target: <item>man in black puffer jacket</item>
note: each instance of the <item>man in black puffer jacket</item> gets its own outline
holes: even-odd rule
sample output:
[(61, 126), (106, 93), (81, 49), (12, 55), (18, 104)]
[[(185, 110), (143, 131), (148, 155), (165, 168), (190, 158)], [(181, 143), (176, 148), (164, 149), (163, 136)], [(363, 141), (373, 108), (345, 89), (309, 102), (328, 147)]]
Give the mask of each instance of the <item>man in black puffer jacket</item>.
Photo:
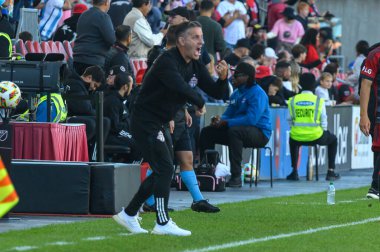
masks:
[(124, 73), (120, 73), (115, 76), (114, 84), (109, 91), (104, 101), (104, 115), (110, 119), (111, 123), (110, 133), (108, 137), (106, 142), (107, 144), (118, 145), (126, 146), (131, 148), (131, 153), (123, 158), (127, 162), (140, 161), (142, 157), (136, 146), (135, 140), (132, 137), (130, 130), (130, 123), (129, 112), (126, 105), (127, 101), (125, 97), (129, 95), (133, 86), (133, 80), (130, 74)]
[[(96, 114), (95, 109), (92, 104), (91, 100), (87, 100), (80, 98), (74, 99), (67, 99), (68, 113), (68, 123), (82, 123), (86, 125), (86, 133), (90, 151), (91, 150), (95, 141), (96, 129)], [(87, 68), (81, 76), (74, 72), (67, 79), (64, 84), (67, 94), (68, 98), (70, 98), (70, 95), (75, 96), (88, 96), (98, 88), (104, 80), (104, 73), (102, 69), (98, 66), (92, 66)], [(104, 141), (106, 141), (110, 126), (110, 122), (108, 118), (104, 117), (103, 124), (104, 136)]]

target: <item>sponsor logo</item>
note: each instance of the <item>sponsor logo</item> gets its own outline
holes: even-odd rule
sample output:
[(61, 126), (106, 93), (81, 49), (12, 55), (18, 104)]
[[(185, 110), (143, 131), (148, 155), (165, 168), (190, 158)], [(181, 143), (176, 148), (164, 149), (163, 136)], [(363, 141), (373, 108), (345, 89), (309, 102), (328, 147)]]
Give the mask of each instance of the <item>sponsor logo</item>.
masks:
[(341, 125), (340, 120), (340, 114), (335, 114), (334, 117), (334, 133), (336, 136), (338, 141), (338, 145), (336, 158), (335, 160), (336, 164), (342, 164), (347, 163), (348, 147), (348, 126), (345, 126)]
[(8, 131), (6, 130), (0, 130), (0, 141), (4, 142), (5, 141), (7, 140), (8, 135)]
[(190, 78), (189, 84), (192, 88), (196, 87), (198, 82), (198, 80), (195, 75), (195, 73), (191, 79)]
[(372, 72), (373, 70), (369, 68), (368, 68), (365, 66), (363, 66), (362, 71), (363, 72), (368, 74), (372, 74)]
[(165, 138), (162, 131), (159, 131), (157, 137), (158, 140), (162, 142), (165, 142)]
[(314, 102), (310, 101), (300, 101), (295, 103), (297, 104), (295, 105), (302, 106), (314, 106)]

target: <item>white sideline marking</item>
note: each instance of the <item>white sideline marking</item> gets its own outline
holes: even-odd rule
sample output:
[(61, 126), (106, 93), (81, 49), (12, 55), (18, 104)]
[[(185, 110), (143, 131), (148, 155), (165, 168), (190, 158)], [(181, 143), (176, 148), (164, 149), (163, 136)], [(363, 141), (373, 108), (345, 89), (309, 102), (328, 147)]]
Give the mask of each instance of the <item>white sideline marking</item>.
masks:
[[(273, 204), (286, 205), (326, 205), (326, 203), (318, 202), (276, 202)], [(366, 198), (358, 198), (360, 199), (348, 200), (337, 201), (336, 204), (347, 204), (354, 203), (358, 201), (360, 201), (369, 200)]]
[(107, 238), (104, 236), (97, 236), (95, 237), (89, 237), (81, 239), (83, 240), (88, 241), (92, 241), (103, 240)]
[(196, 249), (192, 250), (186, 250), (183, 252), (202, 252), (218, 250), (223, 249), (230, 248), (251, 244), (284, 238), (307, 234), (310, 234), (322, 231), (345, 227), (357, 225), (380, 221), (380, 217), (376, 217), (378, 218), (371, 218), (360, 221), (353, 222), (322, 227), (318, 228), (310, 229), (302, 231), (276, 235), (259, 238), (254, 238), (247, 240), (228, 243), (201, 248)]
[(64, 246), (68, 245), (72, 245), (76, 244), (72, 242), (61, 241), (58, 241), (54, 242), (48, 243), (45, 245), (58, 246)]
[(122, 236), (128, 236), (137, 235), (134, 233), (120, 233), (117, 235)]
[(21, 251), (26, 251), (38, 248), (39, 247), (33, 246), (20, 246), (12, 248), (12, 250)]

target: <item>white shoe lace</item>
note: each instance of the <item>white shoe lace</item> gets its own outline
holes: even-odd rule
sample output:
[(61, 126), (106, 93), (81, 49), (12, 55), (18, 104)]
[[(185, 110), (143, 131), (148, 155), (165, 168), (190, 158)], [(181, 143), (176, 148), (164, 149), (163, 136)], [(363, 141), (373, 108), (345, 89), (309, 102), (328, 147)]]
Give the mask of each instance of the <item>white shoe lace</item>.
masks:
[[(133, 222), (132, 223), (133, 226), (136, 227), (140, 228), (141, 229), (142, 220), (142, 216), (141, 218), (138, 214), (134, 217), (133, 217), (135, 221)], [(125, 209), (123, 206), (122, 210), (124, 213), (124, 209)]]
[(174, 221), (170, 218), (169, 222), (172, 224), (170, 225), (172, 225), (178, 228), (178, 227)]

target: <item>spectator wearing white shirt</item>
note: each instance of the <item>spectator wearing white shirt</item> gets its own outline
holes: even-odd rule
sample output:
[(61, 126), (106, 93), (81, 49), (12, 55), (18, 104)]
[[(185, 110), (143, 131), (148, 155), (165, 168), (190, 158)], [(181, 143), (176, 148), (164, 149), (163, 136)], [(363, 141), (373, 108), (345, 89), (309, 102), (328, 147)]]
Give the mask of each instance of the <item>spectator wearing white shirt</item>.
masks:
[(129, 47), (129, 56), (132, 58), (147, 58), (148, 51), (156, 45), (160, 45), (165, 34), (167, 30), (162, 30), (157, 34), (153, 34), (152, 30), (146, 18), (152, 6), (150, 0), (132, 0), (133, 6), (132, 10), (128, 13), (124, 20), (123, 25), (127, 25), (131, 27), (132, 31), (132, 39), (131, 43)]
[(320, 85), (316, 88), (315, 93), (316, 96), (325, 100), (325, 104), (329, 106), (334, 106), (336, 103), (336, 101), (331, 99), (329, 94), (329, 90), (332, 86), (333, 81), (333, 77), (330, 73), (326, 72), (323, 72), (320, 79)]
[(226, 19), (224, 25), (224, 39), (228, 48), (234, 49), (236, 44), (239, 39), (245, 38), (245, 30), (247, 23), (248, 25), (249, 20), (246, 9), (242, 2), (235, 0), (224, 0), (219, 4), (217, 8), (217, 12), (223, 17), (227, 17), (229, 12), (229, 18)]
[(50, 40), (53, 34), (56, 30), (59, 22), (63, 14), (63, 10), (70, 10), (71, 8), (71, 4), (69, 0), (50, 0), (46, 1), (47, 0), (43, 1), (44, 5), (42, 12), (43, 13), (42, 18), (39, 24), (39, 30), (41, 35), (41, 39), (45, 41)]

